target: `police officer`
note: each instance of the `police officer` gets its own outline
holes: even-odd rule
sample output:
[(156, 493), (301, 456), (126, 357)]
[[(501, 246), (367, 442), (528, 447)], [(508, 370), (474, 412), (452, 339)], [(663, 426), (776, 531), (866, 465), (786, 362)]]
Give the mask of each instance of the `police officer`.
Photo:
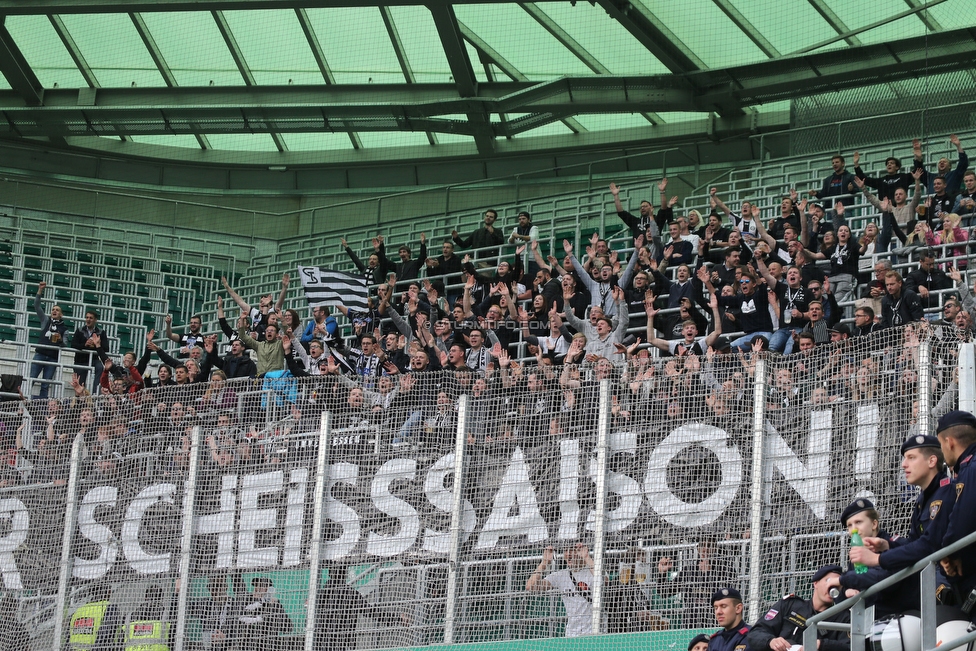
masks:
[(692, 638), (688, 645), (688, 651), (707, 651), (709, 643), (709, 636), (705, 634), (699, 634)]
[(118, 605), (110, 604), (111, 590), (107, 583), (96, 583), (90, 590), (91, 600), (76, 610), (72, 616), (69, 624), (67, 649), (71, 651), (106, 651), (114, 649), (121, 622), (120, 611)]
[[(851, 548), (850, 557), (852, 563), (862, 563), (870, 568), (880, 568), (885, 574), (879, 574), (873, 570), (859, 577), (866, 577), (863, 587), (859, 585), (857, 576), (848, 584), (847, 575), (840, 581), (847, 587), (863, 589), (896, 571), (909, 567), (935, 551), (940, 547), (955, 500), (954, 486), (944, 469), (943, 454), (937, 437), (918, 434), (910, 437), (901, 446), (902, 461), (901, 465), (907, 483), (922, 489), (913, 508), (908, 536), (887, 541), (878, 537), (864, 537), (865, 546)], [(900, 604), (890, 604), (893, 608), (918, 609), (920, 597), (917, 577), (910, 577), (882, 592), (884, 596), (897, 596)], [(947, 601), (946, 583), (941, 582), (939, 588), (940, 601)], [(883, 608), (877, 608), (876, 615), (881, 616), (899, 611), (882, 612)]]
[[(955, 473), (954, 488), (955, 504), (949, 514), (946, 531), (942, 541), (943, 548), (976, 531), (976, 465), (973, 461), (976, 450), (976, 416), (966, 411), (952, 411), (941, 417), (937, 427), (937, 433), (946, 463), (952, 467)], [(957, 602), (968, 615), (972, 616), (976, 599), (976, 556), (972, 545), (951, 555), (942, 561), (942, 566), (956, 595)]]
[(147, 588), (144, 603), (132, 616), (129, 622), (124, 628), (123, 637), (125, 651), (169, 651), (170, 623), (164, 620), (163, 589), (157, 585), (152, 585)]
[[(880, 517), (873, 503), (865, 498), (858, 498), (845, 508), (840, 519), (842, 525), (851, 533), (856, 529), (862, 537), (875, 541), (879, 545), (897, 544), (901, 539), (898, 535), (893, 536), (881, 530), (879, 522)], [(892, 586), (868, 600), (868, 605), (875, 605), (877, 616), (885, 616), (918, 608), (919, 596), (917, 578), (913, 583), (914, 589), (907, 585)], [(853, 559), (846, 572), (836, 581), (829, 581), (831, 587), (838, 584), (849, 590), (860, 591), (868, 588), (889, 575), (879, 567), (862, 574), (856, 573)]]
[(747, 651), (746, 637), (750, 630), (749, 626), (742, 622), (743, 604), (740, 592), (736, 588), (729, 587), (716, 590), (711, 599), (716, 621), (722, 629), (712, 635), (708, 644), (708, 651)]
[[(844, 572), (839, 565), (827, 565), (819, 569), (812, 577), (813, 594), (811, 599), (807, 600), (791, 594), (776, 602), (751, 628), (747, 636), (747, 643), (750, 651), (788, 651), (792, 645), (801, 645), (807, 619), (833, 605), (829, 592), (828, 579), (839, 577)], [(848, 651), (850, 647), (850, 640), (846, 632), (818, 630), (818, 651)], [(850, 612), (845, 610), (823, 621), (850, 623)]]

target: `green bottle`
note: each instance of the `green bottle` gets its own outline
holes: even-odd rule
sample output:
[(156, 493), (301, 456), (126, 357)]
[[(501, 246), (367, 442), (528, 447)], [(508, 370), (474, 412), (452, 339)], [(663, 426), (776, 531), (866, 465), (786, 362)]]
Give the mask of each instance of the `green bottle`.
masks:
[[(851, 540), (851, 547), (862, 547), (864, 544), (862, 539), (857, 529), (852, 529), (850, 534)], [(858, 574), (863, 574), (868, 572), (868, 567), (862, 563), (854, 563), (855, 571)]]

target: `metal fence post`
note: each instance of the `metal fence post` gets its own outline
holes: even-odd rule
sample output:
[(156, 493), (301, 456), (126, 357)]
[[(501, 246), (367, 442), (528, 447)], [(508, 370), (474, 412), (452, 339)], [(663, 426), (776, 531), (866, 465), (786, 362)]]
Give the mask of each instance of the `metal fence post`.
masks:
[(68, 605), (68, 590), (72, 569), (72, 543), (77, 517), (77, 490), (80, 472), (80, 466), (81, 448), (83, 444), (83, 436), (80, 432), (73, 442), (70, 460), (70, 469), (66, 492), (66, 498), (61, 560), (58, 585), (53, 636), (54, 640), (54, 648), (61, 648), (64, 635), (64, 626)]
[(960, 345), (958, 366), (959, 409), (968, 411), (976, 414), (976, 343), (965, 343)]
[(919, 433), (926, 434), (930, 433), (932, 402), (932, 375), (931, 352), (931, 343), (930, 339), (923, 339), (919, 345), (918, 384), (919, 399), (918, 426)]
[(602, 614), (603, 610), (602, 597), (604, 585), (604, 542), (606, 510), (608, 441), (611, 416), (611, 388), (609, 380), (601, 380), (600, 392), (597, 449), (597, 468), (594, 480), (595, 485), (594, 532), (593, 557), (594, 565), (593, 571), (594, 583), (592, 591), (593, 606), (592, 617), (592, 634), (598, 634), (601, 630)]
[(929, 563), (919, 574), (921, 602), (921, 635), (922, 649), (931, 649), (937, 646), (936, 596), (936, 563)]
[(183, 649), (185, 645), (190, 585), (190, 575), (192, 544), (192, 536), (195, 528), (194, 515), (195, 494), (199, 468), (200, 443), (201, 429), (199, 425), (192, 430), (189, 463), (186, 483), (184, 489), (182, 516), (182, 531), (179, 570), (180, 587), (177, 599), (177, 615), (173, 649)]
[(463, 494), (466, 435), (470, 396), (466, 394), (461, 396), (458, 405), (458, 417), (454, 456), (453, 504), (451, 516), (449, 555), (444, 624), (444, 644), (450, 644), (454, 642), (457, 618), (458, 584), (463, 506)]
[[(319, 445), (316, 466), (316, 479), (314, 497), (313, 523), (310, 539), (308, 592), (304, 644), (304, 651), (312, 651), (314, 647), (314, 637), (317, 613), (316, 611), (321, 557), (322, 533), (324, 522), (324, 502), (328, 476), (329, 449), (331, 442), (331, 414), (323, 411), (321, 418)], [(337, 578), (330, 575), (329, 580), (331, 581)]]
[(753, 433), (751, 504), (750, 540), (748, 621), (757, 621), (759, 614), (762, 575), (760, 571), (762, 553), (762, 523), (764, 480), (763, 474), (764, 469), (765, 402), (767, 386), (767, 359), (759, 358), (756, 363), (754, 382), (753, 421), (752, 429)]

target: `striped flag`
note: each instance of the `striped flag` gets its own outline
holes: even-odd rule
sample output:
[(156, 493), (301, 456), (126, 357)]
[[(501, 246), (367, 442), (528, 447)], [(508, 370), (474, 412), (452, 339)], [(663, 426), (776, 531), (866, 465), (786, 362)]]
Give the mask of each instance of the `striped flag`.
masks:
[(364, 277), (334, 270), (310, 266), (305, 267), (299, 266), (298, 271), (307, 300), (310, 307), (342, 305), (352, 310), (363, 311), (368, 311), (368, 298), (366, 282)]

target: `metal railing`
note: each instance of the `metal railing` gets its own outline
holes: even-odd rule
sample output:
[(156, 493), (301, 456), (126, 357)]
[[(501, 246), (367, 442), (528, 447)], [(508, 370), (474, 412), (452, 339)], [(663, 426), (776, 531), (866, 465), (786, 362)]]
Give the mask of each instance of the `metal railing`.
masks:
[[(837, 603), (807, 620), (807, 627), (803, 635), (803, 647), (809, 649), (817, 648), (817, 630), (850, 631), (852, 649), (865, 649), (865, 638), (870, 622), (867, 621), (865, 603), (866, 599), (915, 574), (920, 574), (921, 600), (921, 651), (936, 651), (940, 648), (955, 649), (976, 640), (976, 630), (952, 640), (936, 642), (936, 562), (952, 554), (976, 543), (976, 531), (958, 541), (927, 556), (910, 567), (899, 571), (854, 596)], [(848, 609), (851, 610), (851, 624), (824, 621)]]

